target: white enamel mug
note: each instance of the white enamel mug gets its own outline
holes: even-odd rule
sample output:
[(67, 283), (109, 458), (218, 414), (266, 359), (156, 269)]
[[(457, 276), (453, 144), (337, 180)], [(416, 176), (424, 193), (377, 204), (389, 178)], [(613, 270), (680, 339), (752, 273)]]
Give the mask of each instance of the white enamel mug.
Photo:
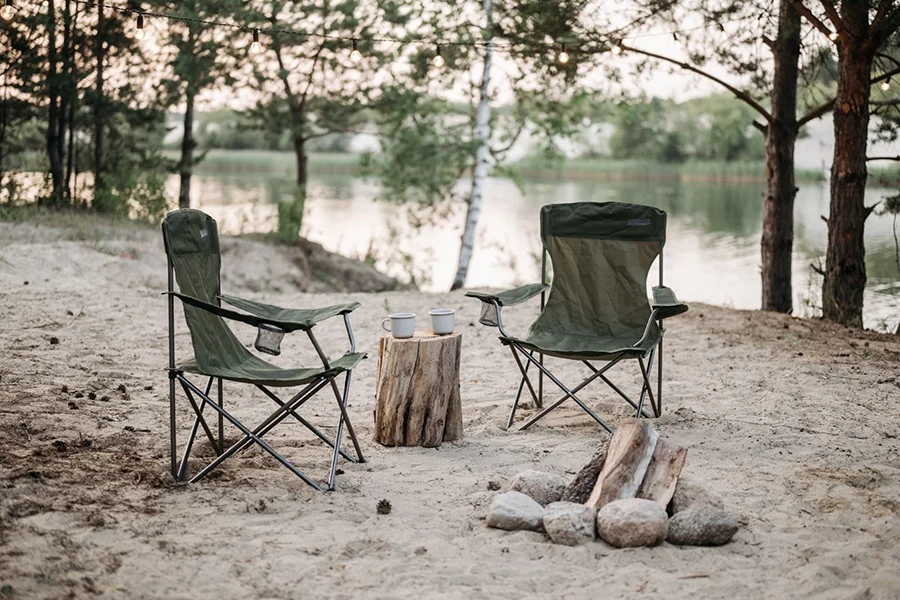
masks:
[[(391, 333), (394, 338), (405, 339), (413, 337), (415, 330), (415, 313), (394, 313), (383, 319), (381, 324), (383, 329)], [(390, 321), (390, 327), (385, 326), (388, 321)]]
[(432, 331), (437, 335), (447, 335), (453, 333), (455, 326), (455, 310), (451, 309), (434, 309), (429, 311), (432, 327)]

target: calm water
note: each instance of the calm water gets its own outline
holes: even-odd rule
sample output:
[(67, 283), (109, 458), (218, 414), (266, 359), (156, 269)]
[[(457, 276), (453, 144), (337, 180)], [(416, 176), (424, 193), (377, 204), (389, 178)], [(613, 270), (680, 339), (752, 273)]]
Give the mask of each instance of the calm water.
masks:
[[(618, 182), (559, 182), (526, 184), (522, 190), (505, 178), (490, 179), (466, 287), (505, 287), (538, 280), (539, 272), (538, 208), (546, 203), (585, 201), (623, 201), (656, 205), (669, 213), (665, 280), (682, 299), (742, 308), (760, 307), (759, 246), (762, 213), (761, 184)], [(406, 280), (414, 276), (424, 290), (447, 290), (454, 274), (464, 213), (464, 207), (442, 207), (447, 216), (436, 223), (412, 223), (408, 207), (376, 200), (379, 188), (369, 181), (348, 177), (314, 178), (306, 206), (302, 234), (330, 250), (354, 257), (373, 257), (380, 269)], [(270, 231), (277, 226), (277, 202), (291, 199), (291, 182), (285, 178), (245, 175), (199, 176), (194, 187), (196, 206), (214, 216), (225, 233)], [(794, 265), (795, 314), (811, 315), (819, 304), (820, 282), (808, 265), (824, 259), (828, 231), (821, 217), (828, 212), (828, 187), (824, 184), (802, 184), (797, 198)], [(900, 276), (896, 262), (891, 216), (872, 215), (867, 222), (866, 238), (869, 285), (866, 298), (866, 327), (894, 330), (900, 321)], [(876, 201), (897, 190), (870, 188), (868, 204)], [(177, 179), (169, 182), (177, 193)]]

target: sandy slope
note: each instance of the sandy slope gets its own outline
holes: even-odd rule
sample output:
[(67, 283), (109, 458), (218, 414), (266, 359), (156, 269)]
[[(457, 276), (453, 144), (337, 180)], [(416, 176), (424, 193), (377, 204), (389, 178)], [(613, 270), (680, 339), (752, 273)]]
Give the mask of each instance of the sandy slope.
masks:
[[(354, 379), (352, 414), (370, 462), (344, 466), (337, 494), (316, 493), (256, 449), (233, 458), (214, 477), (193, 486), (172, 485), (167, 475), (167, 428), (164, 275), (157, 239), (141, 235), (122, 241), (54, 241), (55, 233), (3, 225), (4, 245), (0, 250), (0, 563), (0, 597), (221, 598), (589, 598), (612, 597), (723, 598), (900, 598), (900, 440), (900, 345), (896, 339), (772, 315), (701, 306), (671, 322), (667, 340), (665, 416), (655, 422), (660, 432), (690, 447), (687, 471), (708, 481), (746, 525), (727, 547), (615, 550), (601, 543), (575, 548), (554, 546), (537, 533), (508, 533), (485, 529), (483, 518), (492, 494), (487, 485), (529, 467), (571, 475), (591, 457), (603, 431), (569, 405), (526, 434), (501, 430), (516, 382), (511, 356), (496, 341), (494, 330), (476, 325), (478, 304), (458, 294), (304, 294), (293, 290), (258, 295), (268, 284), (252, 277), (265, 263), (256, 251), (230, 252), (225, 259), (225, 290), (292, 306), (322, 305), (356, 298), (364, 306), (352, 316), (361, 348), (376, 348), (380, 317), (391, 309), (424, 312), (438, 305), (457, 309), (464, 336), (462, 391), (466, 438), (438, 449), (387, 449), (371, 442), (375, 360), (364, 361)], [(327, 452), (298, 426), (285, 424), (268, 439), (318, 479), (326, 475)], [(229, 406), (251, 423), (264, 417), (275, 406), (242, 386), (226, 384)], [(310, 402), (304, 413), (331, 432), (337, 416), (333, 401), (324, 395)], [(602, 414), (615, 419), (627, 414), (611, 393), (598, 386), (584, 396)], [(322, 327), (322, 340), (334, 355), (344, 352), (346, 341), (339, 321)], [(294, 336), (276, 362), (285, 365), (311, 359)], [(537, 308), (527, 304), (506, 314), (511, 329), (523, 331)], [(638, 379), (623, 370), (613, 380), (633, 391)], [(394, 505), (390, 515), (376, 515), (375, 504), (384, 497)], [(559, 371), (570, 381), (583, 374), (570, 364)], [(198, 442), (198, 463), (212, 454), (207, 443)], [(178, 353), (189, 353), (189, 337), (178, 335)], [(255, 332), (243, 327), (238, 333), (249, 342)], [(182, 404), (181, 422), (186, 428), (190, 416)]]

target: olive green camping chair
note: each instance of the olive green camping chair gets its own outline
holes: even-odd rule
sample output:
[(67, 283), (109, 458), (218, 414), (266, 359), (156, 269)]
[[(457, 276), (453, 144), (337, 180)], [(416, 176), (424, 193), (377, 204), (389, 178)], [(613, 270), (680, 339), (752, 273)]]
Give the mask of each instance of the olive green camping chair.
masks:
[[(192, 447), (201, 427), (219, 456), (190, 479), (191, 483), (200, 480), (232, 455), (255, 443), (308, 484), (319, 490), (323, 489), (264, 441), (262, 437), (290, 415), (333, 449), (328, 489), (333, 490), (339, 455), (353, 462), (365, 462), (347, 413), (351, 371), (366, 355), (355, 351), (355, 343), (348, 315), (360, 305), (353, 303), (316, 309), (286, 309), (220, 294), (220, 255), (216, 221), (198, 210), (184, 209), (168, 213), (162, 225), (165, 248), (168, 260), (168, 303), (171, 473), (176, 480), (184, 480)], [(285, 369), (265, 361), (248, 351), (230, 330), (224, 318), (258, 327), (257, 350), (275, 355), (280, 354), (280, 341), (285, 333), (299, 331), (306, 333), (321, 362), (321, 366)], [(279, 407), (252, 431), (223, 407), (223, 379), (253, 385)], [(296, 411), (325, 386), (332, 388), (340, 413), (333, 441)], [(313, 333), (314, 326), (323, 320), (342, 315), (349, 340), (350, 351), (333, 361), (326, 356)], [(177, 459), (176, 420), (176, 382), (180, 384), (195, 416), (181, 459)], [(194, 357), (176, 364), (174, 302), (176, 297), (182, 301), (194, 351)], [(243, 437), (228, 448), (224, 448), (224, 419), (242, 432)], [(304, 386), (285, 402), (268, 388)], [(214, 435), (203, 415), (207, 405), (218, 415), (218, 436)], [(355, 458), (340, 449), (345, 423), (356, 452)], [(187, 373), (207, 379), (204, 391), (188, 378)], [(343, 395), (339, 392), (336, 377), (344, 373)], [(214, 380), (217, 384), (217, 401), (211, 400), (210, 393)], [(237, 308), (240, 312), (222, 306), (222, 301)], [(173, 289), (176, 280), (180, 291)]]
[[(634, 408), (637, 416), (658, 417), (662, 410), (662, 364), (663, 320), (687, 311), (687, 305), (679, 302), (671, 289), (663, 286), (663, 247), (665, 243), (666, 213), (653, 207), (623, 203), (574, 203), (544, 206), (541, 210), (542, 268), (541, 283), (531, 284), (496, 294), (473, 292), (466, 294), (483, 302), (480, 323), (499, 328), (501, 343), (509, 347), (522, 376), (507, 424), (507, 429), (512, 426), (524, 386), (528, 389), (540, 412), (524, 423), (521, 429), (526, 429), (570, 398), (609, 432), (613, 429), (575, 394), (597, 379), (601, 379)], [(523, 338), (517, 338), (505, 330), (501, 316), (502, 307), (520, 304), (537, 295), (541, 296), (541, 313)], [(607, 370), (631, 358), (639, 364), (643, 382), (639, 399), (635, 401), (607, 377)], [(574, 388), (565, 386), (544, 364), (544, 356), (581, 361), (592, 373)], [(544, 375), (564, 392), (564, 396), (543, 408), (543, 381)], [(648, 302), (647, 281), (650, 269), (658, 255), (659, 259), (659, 286), (653, 288), (653, 303)], [(654, 396), (649, 377), (654, 357), (658, 357), (657, 391)], [(537, 392), (527, 372), (533, 364), (538, 371)], [(553, 267), (552, 285), (547, 282), (547, 255)], [(644, 407), (645, 397), (649, 399), (652, 416)], [(600, 361), (607, 363), (599, 368), (592, 363)]]

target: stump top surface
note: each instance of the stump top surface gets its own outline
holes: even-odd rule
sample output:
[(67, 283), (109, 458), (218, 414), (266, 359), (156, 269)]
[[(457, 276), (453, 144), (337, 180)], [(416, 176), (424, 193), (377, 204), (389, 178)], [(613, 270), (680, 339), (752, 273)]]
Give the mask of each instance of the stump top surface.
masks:
[(462, 333), (459, 331), (455, 331), (451, 334), (439, 335), (435, 334), (430, 330), (416, 330), (412, 338), (398, 339), (389, 334), (383, 335), (382, 338), (390, 341), (393, 343), (402, 343), (417, 342), (415, 343), (452, 339), (461, 337)]

